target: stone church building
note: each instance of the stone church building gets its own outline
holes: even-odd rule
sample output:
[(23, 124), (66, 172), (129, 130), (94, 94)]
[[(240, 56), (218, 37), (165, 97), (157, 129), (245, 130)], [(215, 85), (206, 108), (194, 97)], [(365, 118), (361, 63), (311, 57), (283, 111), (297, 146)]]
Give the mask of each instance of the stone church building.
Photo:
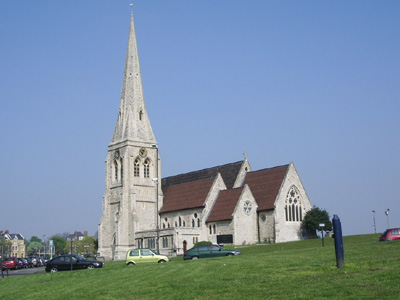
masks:
[(99, 254), (107, 260), (124, 260), (128, 249), (137, 248), (151, 248), (168, 255), (179, 255), (199, 241), (209, 241), (213, 243), (241, 245), (262, 242), (276, 243), (302, 239), (302, 234), (300, 228), (302, 219), (312, 206), (293, 163), (259, 170), (252, 169), (245, 153), (245, 160), (161, 179), (161, 161), (159, 150), (145, 105), (133, 17), (131, 13), (129, 34), (119, 111), (113, 135), (109, 147), (105, 165), (106, 171), (105, 190), (102, 215), (99, 225)]

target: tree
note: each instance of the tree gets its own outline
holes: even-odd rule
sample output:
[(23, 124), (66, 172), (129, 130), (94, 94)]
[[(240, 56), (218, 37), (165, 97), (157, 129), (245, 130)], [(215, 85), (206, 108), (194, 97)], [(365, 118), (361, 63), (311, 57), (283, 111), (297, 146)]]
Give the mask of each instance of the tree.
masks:
[(322, 223), (325, 224), (324, 231), (331, 231), (332, 229), (332, 224), (330, 220), (328, 212), (324, 209), (320, 209), (320, 208), (314, 205), (312, 209), (308, 211), (302, 222), (302, 229), (306, 232), (306, 236), (309, 238), (317, 238), (316, 230), (320, 230), (322, 228), (318, 225)]
[(30, 240), (30, 243), (34, 242), (38, 242), (40, 243), (43, 241), (36, 236), (32, 236)]
[(79, 253), (83, 254), (92, 255), (96, 253), (95, 248), (95, 241), (94, 237), (90, 236), (86, 236), (79, 242), (78, 251)]
[(65, 253), (64, 249), (66, 246), (67, 242), (61, 237), (58, 236), (54, 236), (49, 239), (52, 240), (53, 240), (53, 244), (55, 249), (55, 255), (63, 254)]
[(42, 247), (42, 243), (34, 240), (30, 242), (28, 247), (27, 249), (28, 255), (33, 255), (37, 253), (40, 249)]

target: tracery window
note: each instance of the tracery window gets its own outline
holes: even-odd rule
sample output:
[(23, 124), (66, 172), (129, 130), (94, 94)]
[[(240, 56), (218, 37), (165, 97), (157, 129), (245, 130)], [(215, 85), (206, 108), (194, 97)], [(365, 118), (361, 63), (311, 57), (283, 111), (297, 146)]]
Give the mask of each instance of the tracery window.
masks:
[(138, 158), (136, 158), (134, 164), (134, 177), (139, 177), (140, 175), (140, 159)]
[(150, 167), (150, 160), (148, 159), (146, 159), (144, 163), (144, 176), (145, 178), (149, 178), (150, 176), (150, 171), (149, 173)]
[(300, 193), (296, 187), (292, 186), (289, 190), (289, 191), (286, 197), (285, 206), (285, 215), (286, 221), (291, 222), (301, 222), (303, 218), (302, 207), (302, 201)]

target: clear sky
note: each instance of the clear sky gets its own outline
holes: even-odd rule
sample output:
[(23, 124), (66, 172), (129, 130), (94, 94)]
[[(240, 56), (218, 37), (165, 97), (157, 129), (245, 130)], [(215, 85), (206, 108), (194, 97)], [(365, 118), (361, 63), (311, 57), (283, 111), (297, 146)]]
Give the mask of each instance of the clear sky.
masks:
[[(377, 232), (381, 232), (388, 226), (400, 226), (400, 199), (396, 192), (400, 185), (398, 173), (400, 166), (400, 1), (323, 1), (137, 0), (133, 7), (146, 105), (160, 151), (163, 177), (242, 160), (246, 150), (253, 170), (283, 165), (293, 161), (312, 203), (340, 217), (344, 235), (373, 233), (373, 209), (376, 213)], [(0, 0), (0, 136), (1, 140), (0, 165), (0, 229), (23, 234), (27, 237), (86, 230), (94, 235), (101, 216), (105, 176), (105, 159), (117, 117), (130, 18), (130, 1), (12, 1)], [(390, 208), (389, 220), (383, 213)]]

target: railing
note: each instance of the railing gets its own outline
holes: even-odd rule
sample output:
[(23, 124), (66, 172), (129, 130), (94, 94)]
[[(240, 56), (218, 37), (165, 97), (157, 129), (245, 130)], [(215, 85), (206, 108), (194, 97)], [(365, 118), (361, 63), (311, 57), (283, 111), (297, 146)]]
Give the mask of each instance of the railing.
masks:
[(8, 268), (6, 265), (2, 264), (1, 265), (1, 275), (3, 279), (5, 277), (4, 273), (6, 273), (6, 277), (9, 277)]

